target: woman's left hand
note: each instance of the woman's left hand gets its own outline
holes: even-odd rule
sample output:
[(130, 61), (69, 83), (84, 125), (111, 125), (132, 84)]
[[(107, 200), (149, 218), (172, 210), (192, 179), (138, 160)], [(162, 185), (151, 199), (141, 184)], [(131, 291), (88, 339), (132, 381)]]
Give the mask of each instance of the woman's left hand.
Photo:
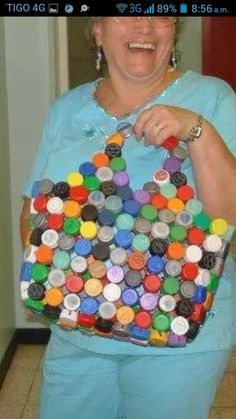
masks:
[(148, 146), (151, 145), (158, 147), (168, 138), (172, 136), (179, 138), (177, 139), (186, 140), (188, 137), (188, 133), (191, 128), (196, 125), (198, 118), (198, 114), (195, 113), (183, 108), (165, 105), (156, 105), (142, 112), (138, 117), (134, 126), (134, 132), (138, 141), (144, 136), (144, 145)]

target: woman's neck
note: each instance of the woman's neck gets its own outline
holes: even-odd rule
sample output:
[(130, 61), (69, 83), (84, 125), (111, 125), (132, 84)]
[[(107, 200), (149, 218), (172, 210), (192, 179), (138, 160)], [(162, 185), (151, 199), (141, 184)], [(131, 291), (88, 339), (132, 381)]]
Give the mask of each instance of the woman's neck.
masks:
[(99, 82), (94, 96), (97, 101), (106, 111), (115, 116), (120, 117), (132, 112), (135, 108), (144, 106), (151, 99), (162, 92), (168, 85), (179, 77), (181, 73), (175, 70), (173, 71), (167, 71), (151, 81), (138, 82), (136, 81), (127, 81), (116, 78), (109, 77)]

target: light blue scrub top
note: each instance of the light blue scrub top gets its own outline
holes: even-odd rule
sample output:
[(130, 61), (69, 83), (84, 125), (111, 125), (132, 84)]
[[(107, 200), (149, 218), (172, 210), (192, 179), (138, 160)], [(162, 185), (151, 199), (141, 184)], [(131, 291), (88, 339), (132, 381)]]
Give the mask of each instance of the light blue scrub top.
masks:
[[(104, 150), (106, 138), (115, 131), (119, 122), (124, 121), (134, 124), (137, 117), (138, 112), (122, 119), (118, 119), (112, 116), (99, 106), (93, 96), (98, 80), (77, 87), (68, 91), (57, 99), (52, 106), (47, 118), (39, 147), (30, 176), (21, 193), (30, 198), (33, 181), (48, 177), (55, 182), (64, 180), (70, 171), (78, 170), (78, 166), (84, 161), (88, 161), (95, 152)], [(82, 348), (101, 353), (114, 354), (175, 355), (229, 348), (236, 343), (236, 288), (235, 267), (230, 254), (225, 265), (225, 270), (220, 282), (211, 312), (200, 333), (193, 342), (182, 348), (143, 347), (130, 343), (122, 342), (95, 336), (85, 336), (77, 330), (65, 331), (54, 324), (50, 326), (53, 332), (74, 344)], [(222, 80), (212, 77), (203, 76), (192, 71), (188, 71), (177, 80), (166, 88), (164, 92), (153, 99), (143, 108), (139, 112), (156, 104), (165, 104), (185, 108), (200, 114), (213, 125), (227, 145), (231, 152), (236, 156), (236, 95), (230, 86)], [(133, 138), (126, 140), (123, 149), (123, 155), (127, 162), (127, 168), (131, 175), (131, 187), (138, 190), (147, 181), (152, 179), (152, 175), (155, 170), (162, 167), (166, 152), (163, 148), (144, 147), (142, 141), (138, 142)], [(182, 170), (186, 173), (189, 182), (194, 188), (194, 180), (190, 160), (186, 159), (182, 166)]]

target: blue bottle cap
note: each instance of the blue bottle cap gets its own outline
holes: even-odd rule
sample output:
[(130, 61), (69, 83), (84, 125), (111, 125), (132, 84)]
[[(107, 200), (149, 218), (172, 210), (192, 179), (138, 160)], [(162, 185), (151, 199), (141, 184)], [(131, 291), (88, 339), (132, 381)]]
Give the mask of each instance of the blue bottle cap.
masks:
[(130, 336), (136, 339), (145, 340), (147, 340), (149, 336), (149, 331), (148, 329), (144, 329), (134, 325), (131, 325), (130, 328)]
[(80, 239), (75, 242), (75, 247), (74, 249), (77, 255), (86, 257), (90, 255), (92, 250), (92, 245), (90, 240), (82, 239)]
[(136, 200), (132, 199), (129, 199), (125, 201), (123, 205), (123, 211), (135, 217), (138, 215), (140, 207), (140, 205)]
[(116, 193), (116, 195), (120, 197), (123, 200), (121, 201), (125, 201), (132, 198), (133, 196), (133, 191), (130, 187), (129, 185), (125, 185), (127, 186), (118, 187)]
[(89, 162), (86, 162), (82, 163), (79, 167), (79, 172), (84, 176), (89, 176), (93, 175), (96, 171), (97, 170), (95, 165), (93, 163)]
[(121, 247), (125, 249), (127, 249), (131, 246), (132, 240), (132, 235), (130, 231), (129, 230), (121, 229), (120, 231), (119, 229), (115, 235), (114, 240), (117, 247)]
[(124, 305), (126, 305), (130, 306), (134, 305), (138, 302), (139, 296), (139, 295), (135, 289), (129, 288), (127, 288), (123, 290), (121, 294), (121, 299)]
[(151, 256), (147, 261), (147, 270), (151, 273), (159, 273), (163, 271), (164, 267), (164, 262), (162, 258), (158, 256)]
[(195, 304), (203, 304), (206, 299), (207, 294), (207, 290), (206, 287), (202, 286), (196, 286), (196, 290), (195, 293), (191, 299), (191, 301)]
[(98, 215), (98, 223), (102, 226), (106, 225), (107, 226), (113, 226), (115, 222), (115, 216), (113, 212), (111, 210), (107, 209), (103, 209)]
[(98, 309), (99, 303), (97, 299), (93, 297), (85, 297), (81, 303), (80, 310), (85, 314), (94, 314), (96, 313)]
[(33, 264), (29, 262), (24, 262), (23, 264), (22, 262), (20, 273), (20, 279), (23, 281), (30, 281), (32, 277), (31, 272), (32, 272), (32, 268)]

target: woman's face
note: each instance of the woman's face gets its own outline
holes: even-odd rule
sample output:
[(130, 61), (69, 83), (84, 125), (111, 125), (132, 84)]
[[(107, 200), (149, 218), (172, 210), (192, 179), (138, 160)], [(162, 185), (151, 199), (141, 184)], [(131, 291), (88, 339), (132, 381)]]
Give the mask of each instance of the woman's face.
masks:
[[(102, 18), (94, 25), (94, 32), (97, 45), (102, 46), (107, 62), (110, 76), (119, 73), (122, 77), (140, 79), (149, 79), (166, 71), (170, 58), (171, 52), (173, 48), (176, 30), (174, 18), (141, 18), (131, 17), (114, 18), (110, 17), (108, 18)], [(164, 26), (159, 26), (162, 25), (164, 20)]]

